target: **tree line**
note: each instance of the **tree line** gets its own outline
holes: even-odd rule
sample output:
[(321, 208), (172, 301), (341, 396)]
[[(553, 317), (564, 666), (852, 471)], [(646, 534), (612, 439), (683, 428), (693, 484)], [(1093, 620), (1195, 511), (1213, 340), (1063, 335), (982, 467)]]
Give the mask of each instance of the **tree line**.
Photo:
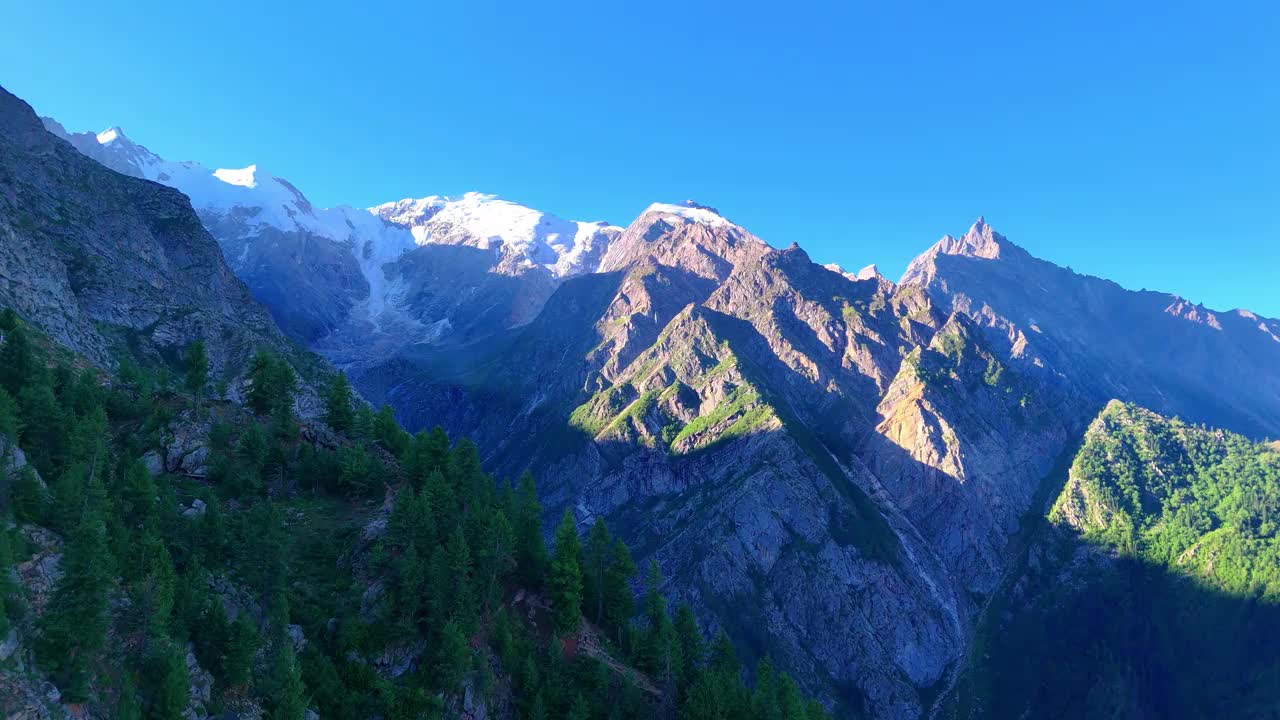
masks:
[[(37, 660), (70, 703), (89, 703), (118, 718), (179, 718), (190, 702), (188, 650), (214, 681), (207, 713), (256, 703), (272, 718), (297, 720), (311, 707), (324, 718), (427, 718), (448, 716), (470, 697), (510, 704), (519, 718), (821, 718), (826, 713), (765, 659), (748, 674), (724, 633), (706, 638), (689, 606), (668, 607), (659, 566), (650, 562), (642, 578), (626, 545), (597, 518), (582, 535), (573, 514), (565, 512), (547, 546), (542, 509), (531, 474), (509, 484), (484, 473), (476, 447), (466, 438), (453, 442), (441, 429), (407, 434), (387, 407), (375, 411), (355, 396), (343, 374), (333, 376), (324, 391), (325, 422), (337, 435), (333, 447), (301, 440), (294, 405), (300, 381), (284, 358), (259, 352), (248, 366), (247, 411), (222, 401), (223, 383), (212, 389), (203, 345), (189, 346), (178, 371), (147, 371), (125, 358), (112, 378), (49, 355), (12, 311), (0, 315), (0, 431), (25, 448), (31, 466), (1, 481), (0, 636), (11, 622), (30, 629)], [(141, 459), (162, 442), (176, 417), (208, 422), (207, 477), (153, 474)], [(20, 527), (45, 526), (62, 537), (61, 577), (39, 611), (5, 569), (40, 550)], [(387, 493), (394, 494), (386, 516), (369, 524), (370, 509)], [(588, 635), (599, 642), (601, 657), (580, 650)]]

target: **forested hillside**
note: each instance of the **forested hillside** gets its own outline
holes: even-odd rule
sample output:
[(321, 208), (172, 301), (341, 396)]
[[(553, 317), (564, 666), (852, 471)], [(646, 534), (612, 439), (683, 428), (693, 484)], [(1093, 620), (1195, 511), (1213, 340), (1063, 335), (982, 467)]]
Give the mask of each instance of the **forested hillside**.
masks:
[(1066, 482), (1027, 558), (1026, 574), (988, 614), (978, 665), (958, 694), (960, 717), (1201, 717), (1272, 718), (1280, 716), (1274, 693), (1280, 685), (1280, 544), (1276, 523), (1280, 512), (1280, 453), (1273, 444), (1259, 443), (1226, 431), (1195, 426), (1127, 404), (1112, 402), (1089, 427)]
[(725, 634), (706, 638), (688, 607), (668, 608), (656, 564), (639, 574), (626, 546), (598, 520), (583, 533), (567, 511), (547, 547), (541, 507), (529, 474), (512, 484), (483, 473), (475, 446), (435, 430), (410, 436), (397, 426), (387, 407), (376, 413), (353, 397), (343, 376), (334, 376), (327, 393), (325, 422), (300, 421), (295, 414), (296, 379), (288, 362), (262, 351), (252, 361), (246, 408), (226, 401), (211, 383), (202, 345), (189, 346), (181, 366), (154, 375), (123, 359), (113, 377), (63, 351), (8, 309), (0, 318), (0, 711), (9, 717), (50, 718), (397, 718), (822, 718), (826, 714), (765, 660), (747, 676)]

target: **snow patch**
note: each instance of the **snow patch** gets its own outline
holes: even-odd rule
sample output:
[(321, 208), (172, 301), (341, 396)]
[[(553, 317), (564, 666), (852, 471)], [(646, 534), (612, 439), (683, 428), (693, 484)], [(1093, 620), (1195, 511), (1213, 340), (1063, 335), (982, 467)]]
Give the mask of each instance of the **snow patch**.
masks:
[(105, 145), (115, 141), (119, 138), (123, 137), (123, 134), (118, 127), (113, 126), (96, 135), (97, 142), (102, 145)]
[(253, 188), (257, 187), (257, 182), (255, 176), (257, 172), (257, 166), (255, 164), (239, 169), (218, 169), (214, 170), (213, 175), (220, 180), (231, 185), (236, 185), (248, 188)]

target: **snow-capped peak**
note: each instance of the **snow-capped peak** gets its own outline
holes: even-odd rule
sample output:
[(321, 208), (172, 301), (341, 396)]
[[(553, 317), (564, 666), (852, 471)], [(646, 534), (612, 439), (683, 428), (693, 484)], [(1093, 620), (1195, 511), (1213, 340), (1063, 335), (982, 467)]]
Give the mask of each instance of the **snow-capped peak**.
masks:
[(525, 264), (543, 266), (559, 277), (595, 270), (594, 265), (610, 239), (620, 233), (621, 229), (603, 222), (568, 221), (498, 197), (491, 194), (469, 192), (460, 197), (433, 196), (403, 199), (369, 208), (370, 212), (390, 223), (408, 228), (418, 245), (435, 244), (464, 245), (492, 251), (504, 257), (514, 257)]
[(682, 219), (705, 224), (716, 227), (736, 227), (734, 224), (724, 218), (713, 208), (698, 203), (692, 200), (686, 200), (684, 204), (654, 203), (645, 210), (644, 214), (657, 213), (666, 216), (674, 216)]

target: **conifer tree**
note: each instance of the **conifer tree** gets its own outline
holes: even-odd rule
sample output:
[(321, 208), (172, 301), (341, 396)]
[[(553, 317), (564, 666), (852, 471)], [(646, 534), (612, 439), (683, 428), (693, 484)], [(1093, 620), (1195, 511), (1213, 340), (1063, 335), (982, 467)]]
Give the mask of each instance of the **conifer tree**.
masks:
[(561, 635), (576, 631), (580, 623), (583, 586), (581, 564), (581, 549), (574, 518), (570, 510), (566, 509), (555, 535), (555, 545), (548, 582), (555, 618), (556, 632)]
[(760, 720), (782, 720), (781, 708), (778, 703), (777, 675), (770, 658), (766, 656), (757, 663), (756, 674), (756, 683), (751, 700), (751, 704), (754, 715)]
[(517, 564), (523, 582), (532, 589), (540, 587), (548, 558), (542, 532), (542, 507), (537, 498), (532, 474), (527, 472), (521, 475), (517, 493), (515, 527), (517, 547)]
[(143, 711), (135, 683), (129, 673), (124, 673), (116, 692), (116, 702), (111, 716), (112, 720), (143, 720)]
[(452, 592), (450, 607), (450, 614), (464, 634), (474, 630), (475, 614), (475, 603), (471, 577), (472, 569), (472, 559), (467, 541), (460, 527), (456, 527), (445, 549)]
[(679, 673), (681, 684), (691, 683), (703, 665), (706, 653), (705, 641), (692, 610), (688, 604), (682, 603), (677, 609), (674, 626), (677, 641), (679, 645), (682, 664)]
[(188, 346), (185, 359), (185, 371), (184, 385), (186, 390), (194, 397), (199, 400), (208, 381), (209, 363), (203, 340), (198, 339)]
[(176, 644), (166, 639), (153, 649), (146, 677), (151, 688), (151, 699), (149, 716), (158, 720), (180, 720), (189, 702), (190, 680), (185, 659), (185, 653)]
[(105, 528), (100, 518), (90, 510), (68, 540), (61, 566), (63, 571), (41, 622), (42, 640), (41, 661), (51, 669), (67, 701), (80, 702), (87, 699), (98, 656), (105, 642), (108, 623), (107, 596), (110, 580), (111, 560), (107, 548)]
[(30, 466), (25, 466), (17, 471), (17, 477), (14, 481), (11, 493), (15, 520), (22, 522), (41, 523), (45, 519), (48, 503), (48, 499), (46, 491), (35, 472)]
[(344, 372), (339, 372), (330, 377), (324, 398), (326, 411), (325, 420), (335, 431), (342, 432), (351, 431), (354, 418), (352, 391), (348, 380)]
[(566, 716), (566, 720), (590, 720), (590, 706), (582, 695), (577, 694)]
[(22, 409), (23, 429), (21, 444), (27, 451), (28, 459), (42, 475), (52, 477), (60, 469), (64, 459), (65, 426), (67, 419), (51, 388), (43, 384), (33, 384), (22, 388), (18, 395), (19, 405)]
[(621, 644), (623, 631), (628, 624), (634, 612), (634, 598), (631, 586), (631, 579), (637, 574), (637, 568), (632, 559), (628, 548), (622, 540), (615, 539), (606, 570), (603, 589), (604, 601), (604, 618), (606, 623), (615, 629), (616, 641)]
[(0, 436), (6, 436), (12, 440), (19, 436), (22, 428), (22, 424), (20, 410), (16, 401), (13, 397), (4, 387), (0, 387)]
[(597, 517), (587, 536), (583, 551), (584, 602), (588, 616), (597, 623), (603, 621), (605, 601), (605, 580), (613, 547), (613, 541), (602, 518)]
[(270, 693), (269, 704), (271, 712), (271, 720), (304, 720), (308, 704), (300, 668), (291, 643), (287, 637), (282, 637), (276, 641), (277, 647), (273, 654), (270, 675)]
[(23, 324), (13, 316), (9, 316), (13, 326), (3, 329), (4, 342), (0, 344), (0, 385), (14, 397), (19, 396), (23, 387), (40, 382), (42, 367), (36, 357), (34, 349)]
[[(241, 612), (231, 625), (224, 656), (222, 660), (223, 680), (230, 688), (248, 688), (252, 679), (254, 655), (262, 642), (257, 629), (249, 619), (247, 613)], [(221, 612), (220, 608), (214, 611)]]
[(5, 519), (0, 515), (0, 638), (7, 638), (9, 627), (9, 611), (16, 588), (12, 578), (13, 557), (9, 534), (5, 526)]
[(427, 476), (423, 493), (427, 500), (435, 525), (438, 540), (443, 541), (450, 537), (458, 520), (457, 502), (452, 488), (440, 469), (433, 469)]
[(248, 399), (250, 405), (258, 415), (277, 417), (281, 412), (291, 412), (294, 396), (297, 389), (297, 377), (292, 368), (284, 359), (269, 351), (262, 350), (255, 355), (251, 362), (249, 374), (250, 384)]
[(437, 680), (441, 689), (447, 692), (454, 692), (459, 686), (471, 664), (471, 654), (464, 631), (456, 621), (450, 620), (444, 626), (436, 659)]
[(384, 403), (374, 418), (374, 435), (384, 448), (397, 457), (403, 456), (408, 446), (410, 440), (409, 436), (396, 422), (392, 408)]
[(529, 710), (526, 714), (527, 720), (547, 720), (548, 716), (541, 694), (535, 695)]

